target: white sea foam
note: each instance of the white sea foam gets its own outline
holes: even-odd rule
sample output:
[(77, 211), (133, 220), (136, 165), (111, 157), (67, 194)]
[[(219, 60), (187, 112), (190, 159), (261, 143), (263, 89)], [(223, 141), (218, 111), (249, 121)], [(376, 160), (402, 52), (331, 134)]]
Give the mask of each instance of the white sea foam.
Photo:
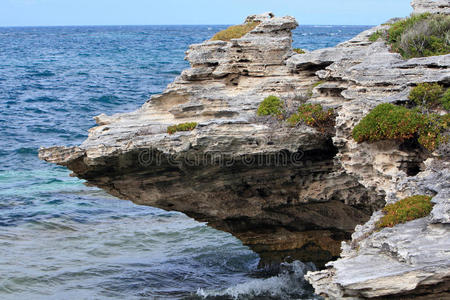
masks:
[(269, 299), (321, 299), (314, 295), (303, 277), (308, 271), (315, 270), (315, 266), (312, 264), (305, 264), (299, 261), (296, 261), (290, 264), (285, 263), (281, 265), (281, 272), (276, 276), (263, 279), (254, 279), (228, 288), (223, 290), (208, 290), (200, 289), (197, 291), (197, 295), (206, 299), (218, 297), (227, 297), (238, 300), (239, 299), (250, 299), (263, 296)]

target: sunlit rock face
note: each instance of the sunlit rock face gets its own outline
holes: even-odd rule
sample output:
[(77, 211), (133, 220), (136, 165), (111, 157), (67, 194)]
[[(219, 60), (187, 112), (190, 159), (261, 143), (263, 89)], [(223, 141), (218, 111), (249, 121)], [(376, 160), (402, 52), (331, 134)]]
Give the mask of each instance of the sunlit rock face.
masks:
[(447, 0), (412, 0), (411, 3), (412, 6), (415, 14), (427, 13), (431, 13), (450, 14), (450, 2)]
[[(292, 110), (305, 101), (311, 87), (318, 79), (313, 70), (307, 70), (293, 74), (285, 62), (293, 55), (291, 30), (298, 25), (292, 17), (277, 18), (268, 13), (249, 17), (262, 23), (244, 37), (229, 41), (209, 41), (189, 47), (186, 58), (193, 68), (184, 71), (161, 95), (153, 96), (139, 111), (111, 116), (102, 115), (95, 118), (99, 126), (90, 130), (89, 138), (79, 147), (68, 148), (60, 147), (40, 150), (41, 158), (67, 166), (75, 175), (119, 197), (139, 204), (180, 211), (215, 228), (232, 233), (261, 255), (263, 264), (282, 261), (286, 256), (322, 264), (339, 255), (341, 241), (349, 238), (355, 226), (368, 220), (373, 210), (385, 203), (382, 194), (365, 188), (352, 176), (346, 174), (334, 160), (338, 150), (331, 141), (331, 134), (323, 134), (310, 127), (291, 128), (277, 121), (256, 119), (256, 108), (265, 97), (274, 94), (282, 98)], [(167, 126), (184, 122), (199, 122), (195, 131), (170, 135), (166, 133)], [(346, 101), (341, 96), (336, 102)]]
[[(39, 150), (41, 159), (68, 167), (78, 177), (118, 197), (136, 203), (184, 213), (215, 228), (232, 233), (261, 256), (261, 267), (287, 259), (314, 261), (320, 266), (341, 255), (342, 259), (319, 273), (308, 274), (308, 278), (318, 292), (329, 298), (366, 297), (421, 293), (430, 285), (441, 289), (447, 282), (450, 259), (448, 252), (442, 251), (450, 240), (448, 224), (449, 217), (448, 156), (441, 156), (439, 164), (434, 154), (426, 153), (414, 143), (380, 142), (372, 144), (357, 144), (351, 137), (352, 129), (370, 109), (383, 102), (405, 103), (412, 85), (422, 82), (439, 82), (445, 85), (450, 84), (450, 55), (404, 60), (383, 42), (369, 42), (369, 36), (384, 26), (379, 26), (335, 47), (301, 54), (292, 52), (292, 31), (298, 24), (292, 17), (275, 17), (270, 13), (248, 17), (261, 23), (256, 28), (241, 38), (228, 41), (207, 41), (190, 47), (186, 56), (191, 65), (160, 95), (154, 96), (137, 111), (109, 116), (103, 114), (96, 117), (98, 126), (91, 129), (87, 140), (78, 147), (55, 147)], [(333, 108), (337, 117), (334, 128), (325, 132), (303, 125), (292, 127), (274, 118), (256, 117), (256, 111), (263, 98), (274, 94), (282, 99), (288, 112), (294, 112), (302, 103), (319, 103), (326, 109)], [(403, 235), (397, 230), (374, 232), (374, 224), (386, 202), (393, 202), (418, 192), (434, 195), (435, 207), (429, 219), (411, 224)], [(197, 122), (198, 126), (192, 131), (167, 134), (167, 126), (184, 122)], [(440, 241), (436, 250), (424, 246), (430, 238)], [(409, 282), (385, 288), (395, 278)], [(441, 251), (433, 260), (426, 255), (429, 251)], [(352, 242), (341, 247), (341, 242), (354, 238)], [(351, 277), (344, 275), (349, 269), (354, 270)], [(426, 177), (440, 179), (436, 184)], [(411, 253), (413, 244), (417, 254)]]

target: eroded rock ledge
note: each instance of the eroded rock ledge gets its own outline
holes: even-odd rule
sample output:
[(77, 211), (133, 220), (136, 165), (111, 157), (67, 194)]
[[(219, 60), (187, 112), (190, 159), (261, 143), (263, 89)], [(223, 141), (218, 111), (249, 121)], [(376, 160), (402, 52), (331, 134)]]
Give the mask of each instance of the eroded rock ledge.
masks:
[[(78, 176), (118, 197), (131, 200), (136, 203), (182, 212), (213, 227), (232, 233), (261, 255), (263, 262), (279, 261), (288, 257), (322, 264), (339, 256), (341, 240), (349, 239), (355, 226), (368, 220), (372, 212), (384, 204), (384, 194), (364, 187), (352, 176), (344, 172), (334, 160), (338, 150), (333, 144), (330, 136), (322, 134), (309, 127), (292, 128), (259, 120), (255, 117), (257, 107), (265, 97), (274, 94), (281, 96), (293, 109), (304, 102), (311, 86), (319, 80), (312, 69), (293, 74), (285, 62), (293, 55), (291, 30), (298, 25), (292, 17), (277, 18), (270, 14), (249, 17), (263, 22), (243, 38), (230, 41), (209, 41), (191, 46), (186, 57), (193, 68), (184, 71), (161, 95), (153, 96), (139, 111), (111, 116), (102, 115), (95, 118), (99, 126), (90, 130), (89, 138), (80, 146), (71, 148), (59, 147), (40, 150), (40, 158), (66, 166)], [(192, 132), (168, 135), (165, 130), (170, 124), (196, 121), (200, 125)], [(345, 102), (340, 96), (336, 102)]]
[[(218, 229), (232, 233), (261, 256), (263, 264), (290, 258), (322, 264), (339, 256), (342, 241), (354, 240), (343, 246), (342, 258), (321, 272), (308, 274), (308, 278), (318, 293), (330, 298), (352, 297), (356, 298), (441, 293), (448, 282), (450, 234), (449, 225), (449, 179), (448, 157), (437, 158), (412, 145), (383, 142), (372, 144), (356, 144), (351, 138), (351, 130), (370, 109), (383, 102), (405, 102), (411, 86), (421, 82), (438, 82), (449, 86), (450, 55), (403, 60), (399, 54), (391, 53), (384, 42), (369, 43), (369, 36), (383, 26), (371, 29), (336, 47), (300, 54), (293, 53), (291, 32), (298, 24), (292, 17), (276, 17), (269, 13), (251, 18), (262, 21), (257, 27), (242, 38), (229, 41), (209, 41), (189, 47), (186, 58), (191, 64), (161, 95), (154, 96), (137, 111), (110, 116), (102, 115), (96, 117), (98, 126), (91, 129), (87, 140), (78, 147), (55, 147), (39, 150), (41, 159), (68, 167), (74, 174), (118, 197), (140, 204), (183, 212)], [(334, 107), (337, 116), (335, 131), (326, 135), (306, 126), (291, 128), (280, 123), (256, 118), (256, 110), (261, 101), (269, 95), (276, 95), (285, 100), (288, 109), (293, 110), (304, 102), (321, 103), (325, 108)], [(379, 210), (384, 204), (418, 192), (434, 196), (435, 206), (431, 216), (394, 228), (374, 233), (373, 225), (380, 216)], [(170, 134), (165, 133), (167, 126), (184, 122), (199, 122), (195, 131)], [(392, 285), (393, 279), (402, 283)]]

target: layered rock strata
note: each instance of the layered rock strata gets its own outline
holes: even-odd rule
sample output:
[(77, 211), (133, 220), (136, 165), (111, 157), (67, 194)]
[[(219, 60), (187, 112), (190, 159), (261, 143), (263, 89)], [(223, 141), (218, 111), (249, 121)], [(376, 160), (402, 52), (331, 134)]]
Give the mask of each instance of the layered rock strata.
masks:
[[(242, 38), (229, 41), (208, 41), (190, 47), (186, 57), (193, 68), (184, 71), (161, 95), (154, 96), (136, 112), (108, 116), (104, 115), (95, 118), (99, 126), (90, 130), (89, 138), (80, 146), (71, 148), (59, 147), (41, 150), (40, 158), (66, 166), (78, 176), (118, 197), (131, 200), (138, 204), (153, 206), (168, 210), (180, 211), (215, 228), (230, 232), (261, 255), (263, 262), (279, 261), (287, 257), (315, 262), (321, 264), (339, 255), (341, 241), (349, 238), (355, 226), (367, 221), (373, 211), (384, 203), (382, 195), (364, 187), (334, 163), (337, 150), (330, 137), (309, 127), (290, 128), (275, 121), (256, 118), (256, 108), (265, 97), (274, 94), (282, 98), (291, 110), (305, 101), (311, 87), (318, 80), (314, 70), (307, 70), (294, 74), (285, 62), (293, 55), (291, 30), (298, 25), (292, 17), (276, 18), (270, 13), (260, 16), (250, 16), (249, 19), (260, 21), (260, 25)], [(165, 132), (169, 125), (193, 121), (200, 123), (194, 131), (170, 135)]]
[[(300, 54), (293, 53), (291, 31), (298, 25), (292, 17), (281, 18), (268, 14), (248, 17), (261, 23), (242, 38), (229, 41), (209, 41), (189, 47), (186, 58), (191, 64), (161, 95), (154, 96), (137, 111), (110, 116), (102, 115), (96, 117), (98, 126), (90, 130), (89, 138), (78, 147), (55, 147), (39, 150), (41, 159), (68, 167), (78, 177), (123, 199), (168, 210), (180, 211), (215, 228), (230, 232), (261, 255), (263, 264), (290, 258), (322, 264), (342, 254), (341, 258), (322, 271), (307, 275), (317, 292), (328, 298), (367, 298), (438, 294), (445, 295), (450, 267), (449, 190), (448, 156), (426, 152), (414, 143), (380, 142), (372, 144), (356, 144), (351, 137), (352, 129), (370, 109), (383, 102), (405, 103), (411, 87), (420, 82), (436, 82), (450, 86), (450, 55), (404, 60), (383, 42), (369, 42), (369, 35), (388, 25), (375, 27), (336, 47)], [(317, 103), (336, 111), (336, 125), (334, 131), (326, 134), (303, 125), (292, 128), (275, 119), (255, 117), (257, 108), (265, 96), (276, 95), (285, 101), (286, 111), (293, 111), (304, 102)], [(376, 232), (373, 225), (381, 216), (379, 209), (388, 203), (419, 193), (434, 196), (435, 206), (430, 217)], [(199, 122), (197, 128), (189, 132), (165, 133), (168, 126), (184, 122)], [(344, 244), (341, 254), (341, 241), (350, 240), (353, 232), (352, 241)]]
[(414, 13), (420, 14), (421, 13), (429, 13), (450, 14), (450, 2), (447, 0), (412, 0), (411, 4), (414, 10)]

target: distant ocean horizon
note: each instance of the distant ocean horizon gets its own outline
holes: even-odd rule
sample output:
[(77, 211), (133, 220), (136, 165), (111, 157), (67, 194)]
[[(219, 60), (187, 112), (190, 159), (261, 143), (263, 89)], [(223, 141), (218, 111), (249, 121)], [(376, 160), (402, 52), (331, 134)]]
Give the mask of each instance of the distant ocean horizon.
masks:
[[(96, 126), (93, 117), (102, 113), (111, 114), (136, 110), (152, 95), (160, 93), (190, 64), (183, 58), (189, 45), (207, 40), (228, 25), (118, 25), (106, 26), (0, 27), (0, 182), (0, 284), (0, 299), (262, 299), (317, 299), (303, 280), (303, 273), (312, 265), (299, 262), (282, 266), (282, 272), (275, 276), (263, 276), (257, 272), (258, 256), (229, 234), (215, 230), (182, 214), (137, 205), (115, 198), (96, 188), (85, 186), (82, 180), (70, 177), (67, 169), (42, 162), (37, 157), (39, 146), (78, 145), (86, 139), (89, 128)], [(293, 47), (309, 50), (330, 47), (353, 37), (372, 26), (340, 25), (300, 25), (293, 33)]]
[[(0, 25), (0, 28), (41, 28), (64, 27), (140, 27), (155, 26), (153, 27), (162, 26), (178, 26), (182, 27), (197, 26), (220, 26), (226, 27), (231, 26), (236, 24), (154, 24), (140, 25), (126, 24), (108, 25), (95, 24), (91, 25)], [(370, 25), (364, 24), (358, 25), (350, 24), (302, 24), (298, 26), (307, 26), (316, 27), (314, 26), (323, 27), (321, 26), (330, 27), (328, 26), (334, 27), (338, 27), (342, 26), (347, 27), (373, 27), (377, 25)]]

